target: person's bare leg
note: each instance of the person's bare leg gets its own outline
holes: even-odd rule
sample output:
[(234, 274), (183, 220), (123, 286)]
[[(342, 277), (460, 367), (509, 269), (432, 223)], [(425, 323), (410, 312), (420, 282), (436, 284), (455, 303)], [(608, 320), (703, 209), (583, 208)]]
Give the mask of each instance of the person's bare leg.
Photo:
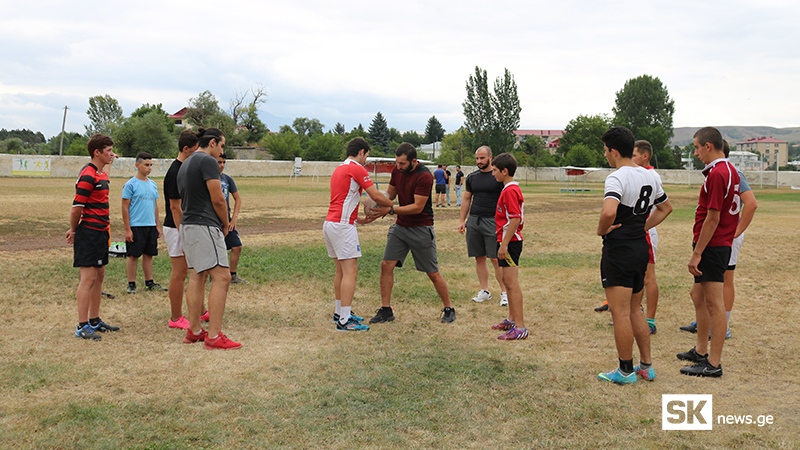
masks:
[(614, 336), (619, 359), (626, 360), (632, 360), (632, 348), (634, 339), (631, 322), (631, 303), (632, 289), (620, 286), (615, 286), (611, 287), (606, 287), (605, 291), (614, 324)]
[(648, 263), (647, 270), (645, 274), (644, 284), (645, 286), (647, 302), (647, 319), (655, 319), (659, 295), (659, 289), (656, 278), (655, 269), (655, 264)]
[[(503, 274), (505, 268), (499, 266), (498, 258), (490, 258), (491, 261), (494, 268), (495, 277), (500, 285), (500, 289), (501, 293), (503, 292), (507, 292), (506, 285)], [(488, 280), (487, 283), (488, 286)]]
[(239, 247), (235, 247), (231, 249), (230, 254), (230, 272), (237, 272), (238, 264), (240, 257), (242, 249), (240, 245)]
[(94, 267), (79, 267), (79, 284), (76, 290), (76, 295), (78, 315), (78, 322), (88, 322), (91, 299), (97, 277), (97, 272), (98, 268)]
[(226, 303), (227, 295), (231, 279), (230, 271), (228, 267), (223, 267), (218, 265), (208, 271), (211, 278), (212, 282), (208, 298), (209, 322), (208, 329), (208, 336), (212, 338), (216, 337), (221, 331), (221, 327)]
[(96, 268), (96, 272), (95, 281), (92, 287), (91, 292), (88, 314), (88, 318), (95, 318), (99, 317), (99, 311), (102, 298), (102, 285), (104, 280), (105, 266)]
[[(711, 337), (708, 360), (709, 364), (716, 367), (720, 365), (727, 327), (723, 295), (723, 283), (706, 281), (701, 283), (705, 294), (706, 305), (710, 318), (710, 337)], [(700, 332), (698, 327), (698, 337)]]
[(710, 317), (709, 312), (706, 306), (705, 293), (701, 283), (694, 283), (690, 292), (691, 298), (695, 307), (697, 327), (697, 332), (695, 350), (700, 355), (704, 355), (708, 353), (708, 339), (710, 327)]
[(443, 303), (444, 307), (451, 308), (452, 304), (450, 298), (448, 287), (446, 281), (440, 272), (434, 272), (430, 273), (427, 273)]
[(340, 286), (339, 292), (342, 297), (338, 297), (341, 301), (341, 307), (348, 307), (352, 306), (357, 278), (357, 274), (358, 270), (357, 265), (357, 258), (351, 258), (353, 259), (340, 260), (336, 260), (337, 264), (337, 276), (338, 276), (340, 269), (342, 274), (339, 280)]
[(126, 259), (126, 268), (127, 278), (129, 283), (136, 281), (136, 275), (138, 263), (138, 258), (133, 257), (129, 255)]
[(380, 286), (382, 307), (391, 307), (391, 298), (394, 281), (393, 271), (398, 262), (399, 261), (383, 260), (381, 264)]
[(525, 328), (523, 309), (523, 303), (522, 292), (518, 280), (518, 267), (502, 267), (502, 273), (507, 290), (509, 306), (509, 321), (514, 322), (516, 327), (519, 329)]
[(476, 267), (476, 271), (480, 287), (483, 290), (489, 291), (489, 285), (488, 281), (489, 277), (489, 271), (487, 263), (487, 257), (485, 256), (475, 257)]
[[(170, 299), (171, 315), (171, 321), (177, 321), (182, 315), (182, 311), (185, 283), (188, 273), (188, 267), (184, 256), (172, 257), (170, 259), (172, 270), (169, 284), (168, 293)], [(188, 298), (187, 303), (188, 306)]]
[(153, 280), (153, 259), (152, 255), (142, 254), (142, 267), (145, 280)]
[(206, 280), (208, 276), (208, 271), (198, 273), (193, 269), (189, 269), (189, 280), (186, 292), (186, 301), (188, 310), (190, 325), (190, 330), (196, 334), (200, 332), (201, 328), (201, 322), (200, 318), (203, 313), (203, 308)]
[[(644, 288), (642, 291), (632, 294), (630, 308), (630, 317), (632, 332), (639, 350), (639, 358), (642, 363), (651, 365), (650, 333), (648, 324), (644, 315), (641, 309), (641, 304), (644, 292)], [(650, 300), (648, 296), (648, 304)]]

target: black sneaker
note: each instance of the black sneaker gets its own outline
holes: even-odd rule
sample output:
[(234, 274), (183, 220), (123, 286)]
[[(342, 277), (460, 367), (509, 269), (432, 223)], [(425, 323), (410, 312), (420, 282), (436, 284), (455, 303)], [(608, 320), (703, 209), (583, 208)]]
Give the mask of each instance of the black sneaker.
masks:
[(686, 352), (681, 352), (676, 355), (678, 359), (688, 361), (699, 362), (707, 359), (708, 355), (701, 355), (697, 353), (694, 346), (692, 349)]
[(146, 284), (145, 289), (151, 291), (168, 291), (168, 289), (163, 287), (156, 283), (152, 283), (152, 284), (147, 285)]
[(698, 323), (694, 322), (693, 323), (689, 325), (681, 326), (680, 329), (682, 331), (688, 332), (696, 334), (697, 332), (697, 324)]
[(455, 321), (456, 320), (456, 316), (454, 308), (450, 307), (445, 307), (442, 311), (441, 323), (451, 323)]
[(120, 327), (107, 324), (101, 320), (100, 321), (100, 322), (95, 325), (90, 325), (91, 328), (96, 332), (115, 332), (120, 330)]
[(391, 307), (381, 307), (376, 311), (376, 315), (370, 319), (369, 323), (380, 323), (393, 321), (394, 319), (393, 311)]
[(721, 377), (723, 373), (721, 364), (717, 367), (712, 366), (707, 359), (703, 359), (696, 364), (689, 366), (680, 369), (680, 373), (685, 375), (703, 377)]

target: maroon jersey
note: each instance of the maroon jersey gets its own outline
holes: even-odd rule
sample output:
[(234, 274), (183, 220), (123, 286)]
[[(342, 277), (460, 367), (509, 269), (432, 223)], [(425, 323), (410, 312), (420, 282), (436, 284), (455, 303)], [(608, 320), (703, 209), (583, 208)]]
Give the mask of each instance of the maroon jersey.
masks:
[(82, 169), (76, 184), (76, 194), (73, 203), (73, 207), (82, 206), (81, 224), (90, 228), (102, 231), (108, 231), (110, 227), (109, 210), (109, 178), (105, 172), (97, 173), (97, 167), (90, 163)]
[(709, 164), (703, 171), (706, 178), (701, 189), (695, 216), (695, 221), (693, 231), (694, 237), (692, 241), (696, 244), (709, 209), (720, 211), (720, 221), (712, 237), (707, 246), (711, 247), (720, 246), (731, 246), (739, 218), (738, 201), (740, 179), (736, 169), (727, 159), (721, 158)]
[(398, 215), (396, 224), (405, 227), (433, 226), (433, 212), (431, 200), (431, 191), (434, 179), (429, 169), (422, 164), (418, 164), (417, 168), (410, 173), (405, 173), (401, 171), (395, 166), (391, 175), (390, 185), (395, 187), (400, 207), (415, 203), (414, 195), (419, 195), (428, 197), (422, 212), (414, 215)]

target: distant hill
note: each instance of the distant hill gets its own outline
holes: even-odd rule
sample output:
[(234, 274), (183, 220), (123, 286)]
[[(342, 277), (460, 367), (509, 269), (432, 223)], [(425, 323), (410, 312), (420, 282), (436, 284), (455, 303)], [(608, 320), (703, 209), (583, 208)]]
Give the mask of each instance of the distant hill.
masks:
[[(717, 127), (728, 142), (733, 144), (753, 138), (764, 137), (771, 137), (793, 143), (800, 142), (800, 127), (784, 128), (779, 128), (763, 126), (723, 126)], [(674, 136), (671, 142), (671, 145), (685, 146), (693, 141), (693, 135), (701, 127), (681, 127), (679, 128), (674, 128)]]

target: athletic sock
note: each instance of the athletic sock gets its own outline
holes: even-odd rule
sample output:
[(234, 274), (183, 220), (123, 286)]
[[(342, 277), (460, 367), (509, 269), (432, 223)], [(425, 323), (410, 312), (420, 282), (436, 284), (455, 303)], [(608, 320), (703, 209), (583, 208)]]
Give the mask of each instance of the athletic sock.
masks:
[(620, 371), (621, 371), (623, 375), (629, 375), (634, 372), (633, 367), (633, 361), (632, 359), (628, 360), (625, 360), (619, 359), (619, 363)]
[(341, 300), (335, 300), (335, 314), (341, 317)]
[(147, 286), (151, 286), (155, 284), (153, 280), (152, 279), (150, 280), (145, 280), (145, 285)]
[(652, 367), (652, 363), (648, 364), (644, 363), (640, 360), (639, 369), (642, 370), (646, 370), (651, 368)]
[(339, 320), (339, 324), (342, 325), (346, 325), (349, 320), (351, 316), (351, 306), (342, 306), (340, 311)]
[(727, 327), (730, 328), (730, 320), (732, 311), (726, 311)]
[(89, 324), (89, 322), (79, 322), (78, 328), (80, 329)]
[(648, 325), (655, 326), (655, 319), (653, 318), (654, 319), (646, 318)]
[(197, 332), (193, 332), (192, 330), (192, 333), (196, 336), (202, 335), (200, 334), (203, 332), (202, 327), (201, 330)]
[(89, 324), (92, 326), (97, 326), (101, 321), (99, 317), (95, 318), (90, 318), (89, 320)]
[(236, 276), (237, 272), (230, 272), (232, 278)]
[(128, 282), (128, 286), (134, 288), (136, 287), (136, 283), (135, 281), (133, 282)]

